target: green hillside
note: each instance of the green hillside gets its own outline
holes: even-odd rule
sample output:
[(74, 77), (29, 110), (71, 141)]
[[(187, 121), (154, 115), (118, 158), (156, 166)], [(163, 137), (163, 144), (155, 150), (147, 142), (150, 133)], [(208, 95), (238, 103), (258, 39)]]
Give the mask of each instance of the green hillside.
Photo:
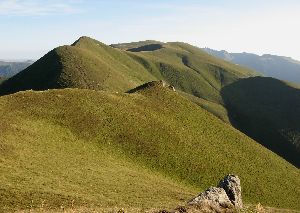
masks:
[(164, 79), (182, 91), (183, 95), (226, 122), (228, 122), (269, 149), (273, 151), (300, 168), (300, 122), (299, 91), (296, 87), (274, 79), (266, 78), (244, 78), (253, 76), (255, 73), (239, 66), (220, 60), (208, 55), (198, 48), (182, 43), (168, 43), (164, 44), (157, 42), (153, 42), (153, 44), (162, 45), (160, 49), (149, 51), (149, 41), (128, 44), (114, 45), (114, 47), (118, 47), (132, 51), (129, 54), (138, 61), (156, 77)]
[(222, 103), (222, 99), (220, 93), (221, 88), (239, 79), (258, 75), (256, 72), (224, 61), (211, 56), (203, 51), (201, 49), (185, 43), (176, 42), (166, 43), (162, 43), (154, 41), (151, 49), (151, 41), (147, 41), (145, 42), (138, 42), (126, 44), (111, 45), (114, 47), (127, 50), (129, 55), (140, 63), (154, 76), (158, 79), (162, 79), (173, 85), (178, 89), (184, 92), (215, 103)]
[(268, 78), (256, 77), (241, 80), (227, 86), (222, 89), (222, 95), (229, 113), (229, 117), (233, 125), (271, 150), (280, 155), (295, 165), (300, 169), (300, 87), (291, 85), (273, 78)]
[[(201, 49), (185, 43), (176, 42), (164, 43), (152, 40), (114, 45), (109, 46), (88, 37), (82, 37), (71, 45), (59, 47), (51, 51), (24, 71), (2, 83), (0, 87), (0, 95), (8, 94), (29, 89), (38, 90), (44, 90), (56, 88), (75, 88), (123, 92), (149, 81), (158, 80), (164, 80), (170, 84), (174, 85), (178, 93), (191, 100), (201, 107), (209, 111), (222, 120), (231, 124), (298, 167), (300, 163), (299, 140), (299, 119), (293, 120), (293, 124), (285, 125), (288, 117), (296, 118), (299, 113), (299, 107), (295, 107), (291, 110), (286, 107), (280, 108), (281, 97), (268, 92), (268, 85), (261, 84), (256, 88), (255, 82), (251, 82), (247, 87), (251, 88), (253, 95), (259, 95), (258, 99), (253, 100), (243, 93), (239, 87), (240, 82), (248, 82), (244, 78), (252, 77), (258, 75), (253, 71), (216, 58), (206, 53)], [(298, 106), (293, 94), (285, 96), (285, 106)], [(268, 101), (266, 112), (271, 107), (268, 116), (261, 116), (259, 107)], [(249, 106), (257, 111), (249, 114), (242, 112), (248, 110)], [(289, 94), (293, 89), (285, 90)], [(271, 87), (277, 88), (276, 83)], [(276, 104), (272, 103), (276, 97)], [(243, 97), (234, 97), (238, 94)], [(254, 115), (251, 119), (247, 117)], [(234, 118), (238, 114), (238, 119)]]
[[(164, 80), (176, 87), (176, 89), (193, 96), (187, 95), (202, 106), (206, 106), (206, 109), (214, 113), (221, 119), (228, 120), (227, 114), (223, 109), (219, 111), (214, 107), (221, 108), (222, 99), (220, 95), (220, 91), (222, 87), (241, 78), (257, 75), (254, 71), (235, 65), (229, 63), (211, 56), (200, 49), (184, 43), (164, 43), (151, 40), (147, 41), (113, 45), (109, 46), (88, 37), (82, 37), (70, 46), (59, 47), (51, 51), (27, 69), (4, 83), (0, 88), (0, 95), (7, 94), (30, 89), (37, 90), (42, 90), (54, 88), (78, 88), (98, 90), (106, 90), (124, 92), (143, 83), (154, 80)], [(211, 102), (214, 106), (208, 105), (206, 104)], [(197, 100), (193, 97), (196, 96)]]
[(70, 46), (64, 46), (56, 48), (47, 54), (25, 70), (3, 83), (0, 88), (0, 94), (8, 94), (29, 89), (38, 90), (42, 90), (54, 88), (79, 88), (101, 90), (107, 90), (125, 91), (141, 84), (156, 79), (138, 63), (121, 50), (115, 49), (93, 39), (86, 37), (82, 37)]
[(0, 124), (0, 196), (1, 210), (35, 208), (42, 205), (46, 208), (66, 208), (72, 206), (103, 207), (173, 208), (204, 189), (217, 183), (220, 178), (229, 173), (239, 174), (243, 185), (243, 198), (246, 203), (261, 203), (269, 206), (285, 208), (300, 209), (298, 199), (300, 195), (300, 171), (293, 166), (233, 128), (172, 90), (162, 87), (160, 82), (150, 84), (131, 94), (77, 89), (52, 90), (41, 92), (28, 91), (0, 97), (0, 113), (2, 120)]

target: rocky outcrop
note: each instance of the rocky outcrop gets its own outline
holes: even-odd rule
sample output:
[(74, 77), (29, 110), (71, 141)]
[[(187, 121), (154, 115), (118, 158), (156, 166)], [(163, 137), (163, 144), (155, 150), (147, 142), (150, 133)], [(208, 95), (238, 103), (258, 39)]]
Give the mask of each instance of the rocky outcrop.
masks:
[(224, 189), (222, 188), (214, 187), (212, 187), (201, 193), (196, 197), (192, 199), (192, 200), (187, 203), (190, 205), (199, 205), (204, 206), (209, 206), (217, 210), (225, 208), (233, 208), (233, 204), (232, 203), (228, 197)]
[(171, 90), (175, 92), (176, 90), (174, 86), (170, 85), (166, 82), (162, 80), (158, 80), (160, 81), (155, 81), (149, 82), (135, 88), (128, 91), (126, 92), (129, 93), (133, 93), (141, 91), (144, 91), (148, 89), (155, 88), (166, 88)]
[(218, 186), (219, 188), (223, 188), (225, 191), (232, 204), (237, 208), (241, 208), (243, 207), (241, 191), (241, 187), (240, 180), (238, 177), (239, 176), (231, 175), (226, 175), (223, 180), (221, 180)]
[(189, 201), (187, 205), (192, 206), (204, 207), (211, 210), (211, 212), (222, 212), (223, 210), (238, 209), (242, 208), (243, 206), (241, 192), (241, 188), (240, 179), (235, 175), (226, 175), (220, 182), (218, 186), (219, 187), (212, 187), (201, 193), (196, 197)]
[(170, 89), (175, 92), (176, 90), (174, 86), (170, 85), (169, 88)]

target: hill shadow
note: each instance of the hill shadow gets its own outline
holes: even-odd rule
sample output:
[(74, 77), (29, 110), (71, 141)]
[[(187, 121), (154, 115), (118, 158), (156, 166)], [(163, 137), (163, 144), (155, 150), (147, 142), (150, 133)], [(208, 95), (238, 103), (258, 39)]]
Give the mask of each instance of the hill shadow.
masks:
[(21, 91), (30, 90), (44, 90), (54, 88), (61, 88), (57, 81), (58, 76), (59, 76), (62, 69), (62, 65), (60, 61), (60, 57), (54, 49), (33, 64), (28, 67), (11, 78), (10, 78), (3, 82), (0, 86), (0, 96), (11, 94)]
[(127, 51), (134, 52), (149, 51), (153, 51), (158, 50), (163, 48), (163, 45), (161, 44), (148, 44), (150, 45), (145, 45), (140, 47), (128, 49)]
[(300, 169), (300, 90), (292, 87), (277, 79), (261, 77), (254, 77), (252, 78), (243, 79), (224, 87), (221, 92), (222, 97), (228, 112), (229, 119), (233, 126), (257, 141), (261, 144), (279, 155)]

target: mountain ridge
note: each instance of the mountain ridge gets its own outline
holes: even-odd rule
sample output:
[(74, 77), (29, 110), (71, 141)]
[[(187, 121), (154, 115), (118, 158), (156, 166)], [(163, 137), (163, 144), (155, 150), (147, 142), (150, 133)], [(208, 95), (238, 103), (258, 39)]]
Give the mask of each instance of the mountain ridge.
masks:
[(202, 48), (203, 50), (212, 55), (230, 62), (234, 63), (251, 68), (267, 76), (276, 78), (282, 80), (300, 84), (300, 62), (290, 57), (273, 55), (274, 54), (264, 54), (260, 56), (252, 53), (245, 53), (247, 52), (239, 53), (230, 53), (225, 50), (218, 51), (208, 48)]
[[(162, 80), (175, 88), (178, 93), (186, 97), (224, 121), (233, 125), (238, 129), (252, 137), (296, 166), (300, 166), (297, 147), (300, 143), (298, 139), (298, 122), (284, 126), (284, 130), (278, 124), (286, 118), (299, 113), (299, 109), (289, 110), (286, 106), (284, 110), (289, 115), (279, 117), (274, 125), (270, 125), (270, 129), (264, 132), (260, 131), (264, 126), (253, 131), (248, 131), (251, 126), (245, 124), (235, 125), (237, 121), (233, 115), (237, 114), (241, 116), (240, 120), (247, 120), (247, 116), (257, 117), (255, 112), (250, 113), (239, 107), (241, 103), (234, 100), (243, 100), (242, 96), (232, 97), (225, 92), (230, 90), (232, 94), (237, 93), (230, 85), (239, 85), (238, 89), (245, 83), (244, 79), (259, 76), (255, 71), (230, 63), (212, 56), (198, 48), (182, 42), (154, 43), (160, 45), (149, 48), (152, 41), (144, 41), (108, 46), (94, 39), (82, 36), (71, 45), (59, 47), (51, 51), (42, 58), (25, 70), (12, 78), (5, 81), (0, 85), (0, 95), (8, 94), (27, 89), (42, 90), (60, 88), (76, 88), (96, 90), (104, 90), (116, 92), (125, 92), (147, 82)], [(260, 90), (256, 91), (256, 95), (264, 98), (263, 102), (255, 102), (256, 106), (269, 107), (273, 113), (280, 110), (277, 105), (268, 104), (268, 101), (280, 103), (281, 98), (260, 86)], [(284, 142), (286, 146), (280, 142), (282, 150), (277, 147), (277, 140), (270, 140), (274, 134), (284, 134)], [(282, 85), (273, 80), (268, 82), (278, 91), (286, 91)], [(276, 115), (268, 114), (262, 120), (256, 119), (258, 125), (271, 119)], [(291, 106), (295, 105), (296, 98), (289, 98), (286, 105)], [(295, 86), (289, 85), (291, 92)], [(246, 85), (244, 92), (249, 92)], [(255, 85), (257, 79), (252, 78)], [(294, 147), (296, 152), (290, 152)], [(248, 107), (243, 105), (244, 109)]]

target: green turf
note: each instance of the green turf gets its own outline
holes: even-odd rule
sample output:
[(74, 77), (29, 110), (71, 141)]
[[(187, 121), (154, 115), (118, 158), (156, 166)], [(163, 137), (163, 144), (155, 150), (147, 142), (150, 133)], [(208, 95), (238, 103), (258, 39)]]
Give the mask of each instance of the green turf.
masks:
[[(128, 53), (138, 61), (156, 77), (164, 79), (172, 84), (177, 88), (183, 91), (183, 95), (226, 122), (229, 122), (237, 128), (298, 167), (300, 167), (300, 121), (299, 90), (299, 86), (289, 84), (270, 78), (257, 78), (243, 79), (255, 75), (252, 71), (233, 64), (228, 63), (210, 56), (200, 50), (200, 49), (187, 44), (175, 42), (163, 44), (163, 48), (152, 51), (144, 51)], [(129, 50), (135, 48), (149, 46), (149, 41), (114, 46)], [(156, 41), (152, 44), (159, 44)]]
[(203, 51), (201, 49), (185, 43), (175, 42), (165, 43), (153, 42), (153, 46), (157, 44), (163, 46), (159, 49), (150, 51), (136, 51), (130, 52), (130, 50), (139, 48), (140, 47), (150, 46), (149, 40), (145, 42), (139, 42), (126, 44), (112, 45), (115, 47), (119, 47), (122, 49), (126, 49), (129, 55), (139, 62), (154, 76), (159, 79), (163, 79), (176, 87), (176, 88), (200, 98), (217, 103), (222, 103), (222, 99), (220, 96), (220, 91), (222, 87), (239, 79), (242, 78), (258, 75), (256, 72), (218, 59), (209, 55)]
[[(211, 56), (206, 53), (199, 48), (193, 46), (185, 43), (176, 42), (164, 43), (156, 41), (142, 41), (140, 42), (136, 42), (112, 45), (113, 47), (126, 50), (128, 54), (142, 65), (154, 76), (158, 79), (162, 79), (175, 86), (177, 90), (181, 90), (183, 95), (196, 103), (203, 108), (211, 112), (224, 121), (229, 122), (227, 112), (223, 105), (223, 100), (220, 94), (221, 90), (223, 87), (240, 79), (258, 75), (256, 72), (240, 66), (229, 63)], [(152, 45), (162, 45), (159, 49), (150, 51), (146, 48)], [(144, 46), (146, 49), (142, 50)]]
[(7, 94), (30, 89), (38, 90), (42, 90), (54, 88), (77, 88), (101, 90), (125, 91), (148, 81), (155, 80), (153, 76), (138, 63), (130, 57), (123, 51), (107, 46), (102, 43), (87, 37), (82, 37), (73, 44), (69, 46), (62, 46), (54, 49), (22, 72), (3, 83), (0, 87), (0, 94)]
[(0, 194), (1, 210), (39, 207), (43, 203), (48, 207), (70, 206), (87, 207), (113, 207), (173, 208), (203, 189), (216, 184), (225, 174), (234, 173), (241, 177), (243, 189), (243, 198), (246, 203), (261, 203), (268, 206), (296, 209), (300, 209), (298, 199), (300, 195), (300, 174), (298, 169), (201, 108), (169, 89), (163, 87), (158, 83), (131, 94), (74, 89), (52, 90), (41, 92), (22, 92), (12, 95), (0, 97), (0, 113), (2, 120), (0, 124)]

